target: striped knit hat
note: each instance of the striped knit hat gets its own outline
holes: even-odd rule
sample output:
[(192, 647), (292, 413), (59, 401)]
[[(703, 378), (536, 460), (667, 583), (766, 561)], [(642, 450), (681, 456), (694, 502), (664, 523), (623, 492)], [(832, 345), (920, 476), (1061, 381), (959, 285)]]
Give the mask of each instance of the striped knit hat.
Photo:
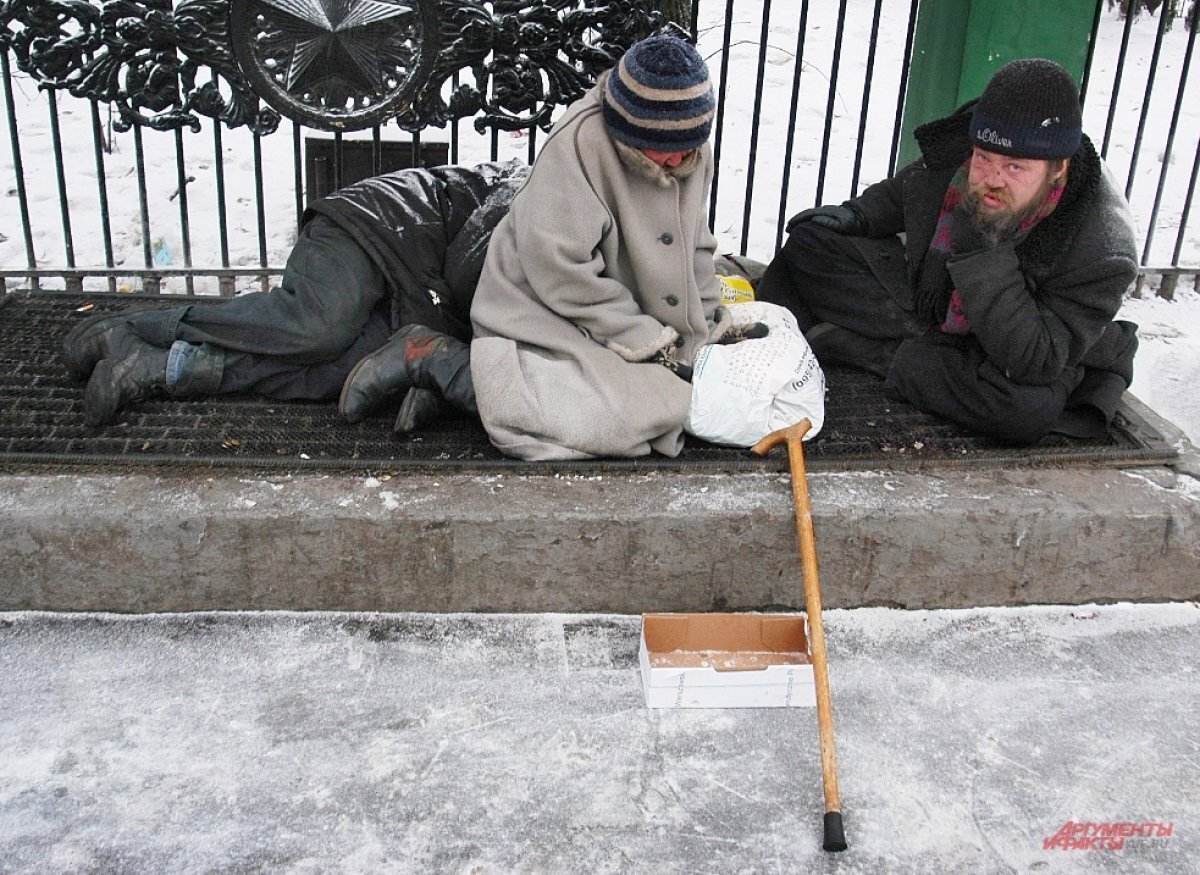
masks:
[(608, 77), (604, 92), (603, 113), (610, 135), (635, 148), (667, 152), (692, 150), (708, 141), (715, 111), (715, 100), (706, 64), (692, 45), (675, 36), (656, 35), (635, 43), (624, 55)]

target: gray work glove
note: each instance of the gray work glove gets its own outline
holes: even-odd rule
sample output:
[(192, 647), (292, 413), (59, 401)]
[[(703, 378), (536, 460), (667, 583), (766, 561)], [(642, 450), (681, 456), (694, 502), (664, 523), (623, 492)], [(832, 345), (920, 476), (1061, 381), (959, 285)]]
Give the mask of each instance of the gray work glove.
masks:
[(785, 229), (790, 235), (800, 223), (808, 222), (838, 233), (854, 236), (864, 236), (867, 231), (867, 223), (865, 217), (857, 206), (849, 203), (838, 205), (827, 205), (807, 209), (795, 215), (787, 222)]

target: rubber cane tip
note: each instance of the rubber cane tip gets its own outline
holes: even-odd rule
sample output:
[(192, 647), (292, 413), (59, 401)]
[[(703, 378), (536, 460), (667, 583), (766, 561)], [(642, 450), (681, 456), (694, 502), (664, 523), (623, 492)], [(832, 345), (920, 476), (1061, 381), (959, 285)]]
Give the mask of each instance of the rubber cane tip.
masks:
[(824, 813), (824, 833), (823, 850), (831, 852), (837, 852), (846, 850), (848, 846), (845, 837), (841, 812), (834, 811)]

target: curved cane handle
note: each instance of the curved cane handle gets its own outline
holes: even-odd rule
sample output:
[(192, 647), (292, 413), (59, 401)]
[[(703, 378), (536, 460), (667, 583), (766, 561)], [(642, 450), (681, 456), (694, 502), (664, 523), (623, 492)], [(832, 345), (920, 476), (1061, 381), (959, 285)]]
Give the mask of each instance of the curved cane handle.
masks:
[(752, 447), (751, 451), (761, 456), (765, 456), (772, 449), (780, 444), (784, 444), (792, 440), (801, 441), (812, 427), (811, 421), (805, 418), (798, 422), (784, 428), (771, 432)]

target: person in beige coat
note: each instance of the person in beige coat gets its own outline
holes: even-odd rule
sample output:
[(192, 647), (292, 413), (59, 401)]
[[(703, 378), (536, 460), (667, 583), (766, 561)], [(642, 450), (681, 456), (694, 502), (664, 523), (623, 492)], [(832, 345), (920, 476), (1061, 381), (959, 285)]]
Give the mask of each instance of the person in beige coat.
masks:
[(713, 171), (709, 137), (716, 105), (707, 67), (692, 45), (673, 35), (656, 35), (636, 43), (556, 124), (510, 208), (493, 233), (470, 311), (474, 338), (470, 345), (422, 326), (407, 326), (349, 376), (340, 405), (347, 418), (356, 419), (406, 391), (405, 403), (434, 394), (481, 419), (493, 444), (507, 455), (528, 460), (573, 459), (602, 456), (679, 455), (691, 397), (691, 363), (701, 344), (765, 336), (766, 325), (733, 326), (722, 307), (714, 263), (716, 241), (709, 229), (706, 204)]
[(505, 454), (526, 459), (572, 459), (601, 456), (679, 455), (691, 396), (690, 365), (698, 347), (721, 335), (735, 336), (719, 313), (720, 287), (714, 271), (715, 238), (709, 230), (706, 203), (713, 170), (708, 140), (715, 106), (707, 68), (692, 45), (665, 34), (636, 43), (590, 92), (571, 106), (549, 136), (527, 181), (493, 235), (472, 308), (471, 368), (478, 410), (492, 443)]

